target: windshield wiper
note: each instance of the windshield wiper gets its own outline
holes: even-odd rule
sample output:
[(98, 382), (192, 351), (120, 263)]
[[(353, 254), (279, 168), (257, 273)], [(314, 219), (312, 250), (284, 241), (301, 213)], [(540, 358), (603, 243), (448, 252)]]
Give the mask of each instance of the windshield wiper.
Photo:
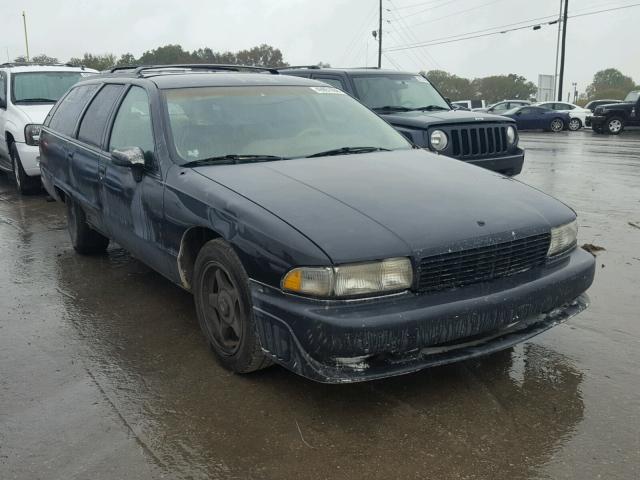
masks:
[(413, 108), (410, 110), (415, 111), (422, 111), (441, 110), (450, 110), (447, 108), (436, 105), (429, 105), (423, 107)]
[(413, 110), (413, 109), (407, 107), (401, 106), (393, 106), (389, 105), (391, 106), (386, 106), (376, 107), (372, 108), (372, 110), (377, 111), (390, 111), (407, 112)]
[(235, 164), (257, 162), (261, 162), (283, 160), (284, 157), (269, 155), (262, 155), (254, 154), (256, 155), (234, 154), (211, 157), (188, 162), (181, 165), (183, 167), (194, 167), (206, 165), (221, 164)]
[(306, 156), (305, 158), (310, 158), (326, 156), (331, 156), (351, 154), (364, 153), (379, 151), (390, 151), (390, 149), (383, 148), (379, 147), (340, 147), (342, 148), (333, 149), (321, 152)]
[(54, 103), (58, 101), (54, 99), (44, 98), (26, 98), (24, 99), (15, 100), (14, 104), (15, 103), (33, 103), (50, 102)]

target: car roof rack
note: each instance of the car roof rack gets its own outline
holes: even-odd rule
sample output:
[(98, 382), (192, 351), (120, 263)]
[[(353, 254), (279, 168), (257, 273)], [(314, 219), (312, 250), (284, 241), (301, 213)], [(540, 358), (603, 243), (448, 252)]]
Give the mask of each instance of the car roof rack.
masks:
[(318, 65), (295, 65), (293, 66), (281, 67), (276, 70), (282, 71), (282, 70), (303, 69), (311, 69), (316, 70), (324, 68)]
[(213, 72), (214, 71), (245, 72), (261, 72), (273, 74), (279, 74), (278, 70), (273, 68), (254, 66), (226, 64), (170, 64), (166, 65), (135, 65), (115, 66), (108, 70), (107, 73), (116, 73), (121, 72), (126, 73), (130, 73), (138, 77), (142, 77), (155, 74), (170, 73), (182, 73), (189, 70), (196, 70)]
[(0, 66), (4, 67), (27, 66), (59, 66), (72, 67), (76, 67), (84, 69), (86, 67), (83, 65), (75, 65), (68, 63), (43, 63), (37, 62), (39, 63), (29, 62), (7, 62), (0, 64)]

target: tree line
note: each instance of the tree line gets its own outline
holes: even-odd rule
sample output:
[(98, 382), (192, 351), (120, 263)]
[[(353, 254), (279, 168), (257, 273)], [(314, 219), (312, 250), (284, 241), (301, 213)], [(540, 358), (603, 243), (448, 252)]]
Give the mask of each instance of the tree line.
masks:
[[(522, 76), (514, 74), (489, 76), (482, 78), (469, 79), (441, 70), (431, 70), (425, 74), (444, 95), (452, 100), (464, 100), (483, 99), (491, 104), (506, 99), (521, 99), (528, 100), (536, 97), (537, 90), (536, 85)], [(626, 76), (613, 67), (595, 73), (592, 82), (580, 96), (578, 103), (586, 104), (589, 100), (600, 99), (624, 99), (628, 92), (639, 88), (631, 77)]]
[[(184, 50), (181, 45), (171, 44), (146, 51), (137, 59), (132, 53), (124, 53), (118, 57), (114, 53), (98, 54), (86, 53), (81, 57), (74, 57), (64, 62), (76, 66), (82, 66), (99, 70), (105, 70), (115, 66), (165, 64), (196, 64), (205, 63), (228, 64), (238, 64), (254, 66), (284, 67), (289, 65), (284, 60), (281, 50), (266, 44), (235, 52), (217, 52), (208, 47), (200, 48), (192, 51)], [(52, 57), (44, 54), (31, 57), (30, 61), (34, 63), (60, 63), (58, 58)], [(26, 62), (26, 58), (23, 56), (15, 58), (15, 62)]]
[[(208, 47), (188, 51), (178, 44), (169, 44), (145, 51), (139, 58), (128, 52), (118, 56), (112, 53), (100, 54), (84, 53), (83, 57), (73, 57), (64, 63), (100, 70), (105, 70), (114, 66), (134, 65), (203, 63), (236, 64), (255, 66), (284, 67), (289, 65), (284, 59), (282, 51), (266, 44), (235, 52), (228, 51), (217, 52)], [(498, 75), (472, 79), (461, 77), (442, 70), (431, 70), (425, 74), (444, 95), (454, 101), (480, 99), (492, 103), (505, 99), (534, 99), (538, 88), (524, 77), (516, 74)], [(578, 104), (595, 99), (623, 99), (629, 91), (640, 88), (631, 77), (625, 75), (613, 67), (596, 72), (592, 82), (580, 96)], [(42, 54), (29, 59), (35, 63), (60, 63), (57, 58)], [(26, 57), (16, 57), (15, 62), (26, 62)], [(329, 64), (318, 62), (319, 66), (329, 67)]]

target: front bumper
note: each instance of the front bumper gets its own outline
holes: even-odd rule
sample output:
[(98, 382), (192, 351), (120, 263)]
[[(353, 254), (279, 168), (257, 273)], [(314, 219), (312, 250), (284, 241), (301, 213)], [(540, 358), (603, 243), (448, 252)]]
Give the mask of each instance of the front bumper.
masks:
[(346, 301), (321, 301), (284, 294), (279, 290), (251, 281), (254, 318), (263, 349), (274, 361), (307, 378), (326, 383), (356, 382), (404, 374), (430, 367), (488, 354), (515, 345), (552, 327), (585, 309), (589, 303), (584, 293), (593, 281), (595, 266), (593, 256), (577, 248), (558, 263), (512, 277), (435, 294), (407, 293), (373, 299)]
[(524, 151), (520, 149), (518, 153), (513, 155), (495, 158), (475, 159), (462, 159), (466, 162), (478, 166), (510, 176), (514, 176), (522, 172), (524, 160)]
[(606, 123), (606, 117), (604, 116), (600, 116), (592, 115), (594, 116), (587, 117), (587, 125), (597, 129), (598, 128), (604, 127)]
[(16, 146), (20, 160), (20, 161), (25, 172), (28, 176), (40, 176), (39, 157), (39, 147), (28, 145), (25, 143), (16, 142)]

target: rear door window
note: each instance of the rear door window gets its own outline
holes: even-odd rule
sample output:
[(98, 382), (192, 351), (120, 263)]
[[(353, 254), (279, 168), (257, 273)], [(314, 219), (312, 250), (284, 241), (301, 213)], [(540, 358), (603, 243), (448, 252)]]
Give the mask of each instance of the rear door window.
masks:
[(124, 87), (122, 85), (110, 84), (106, 84), (93, 99), (85, 113), (80, 126), (77, 138), (81, 141), (97, 147), (101, 147), (104, 133), (109, 116)]
[(317, 75), (313, 77), (315, 79), (328, 84), (332, 86), (341, 90), (345, 91), (345, 86), (343, 82), (340, 78), (333, 76), (327, 76)]
[(78, 86), (70, 91), (58, 106), (49, 123), (49, 127), (53, 130), (64, 135), (72, 136), (79, 117), (82, 111), (94, 93), (98, 89), (99, 84)]

